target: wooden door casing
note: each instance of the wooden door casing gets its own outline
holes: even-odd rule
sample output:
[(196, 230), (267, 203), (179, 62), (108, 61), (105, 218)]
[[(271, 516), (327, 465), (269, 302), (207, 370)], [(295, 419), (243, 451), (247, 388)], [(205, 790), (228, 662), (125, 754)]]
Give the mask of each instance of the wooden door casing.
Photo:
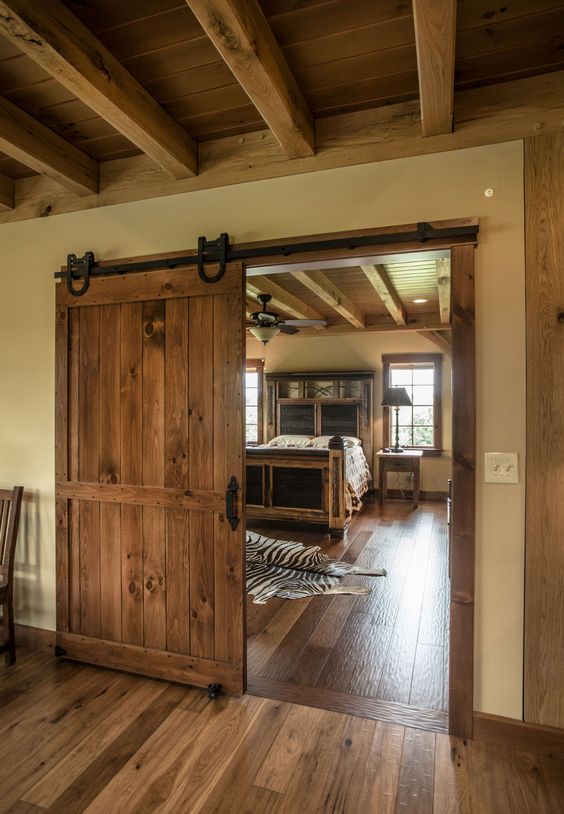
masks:
[[(205, 284), (194, 267), (93, 279), (86, 295), (73, 298), (62, 283), (57, 288), (57, 642), (68, 657), (199, 685), (217, 682), (232, 691), (243, 692), (245, 657), (244, 562), (243, 268), (232, 263), (219, 283)], [(225, 517), (226, 487), (233, 474), (241, 487), (237, 500), (240, 522), (234, 531)]]

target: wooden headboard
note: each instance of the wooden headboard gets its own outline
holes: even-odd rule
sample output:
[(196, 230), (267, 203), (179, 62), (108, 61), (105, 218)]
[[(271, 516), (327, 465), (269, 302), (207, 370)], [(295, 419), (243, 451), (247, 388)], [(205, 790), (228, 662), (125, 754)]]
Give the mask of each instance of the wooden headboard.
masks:
[(279, 434), (328, 435), (347, 435), (361, 438), (367, 459), (372, 467), (373, 445), (373, 393), (374, 371), (348, 371), (344, 372), (303, 373), (268, 373), (265, 377), (266, 384), (264, 406), (264, 437), (267, 442)]

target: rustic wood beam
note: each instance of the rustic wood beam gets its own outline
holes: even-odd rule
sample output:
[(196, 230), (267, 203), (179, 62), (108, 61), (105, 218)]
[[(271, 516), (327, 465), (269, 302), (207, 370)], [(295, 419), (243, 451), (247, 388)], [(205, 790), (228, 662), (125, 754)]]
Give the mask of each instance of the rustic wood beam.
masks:
[(100, 195), (79, 197), (46, 178), (28, 177), (16, 181), (17, 209), (0, 213), (0, 223), (19, 221), (31, 218), (104, 206), (322, 170), (446, 151), (525, 138), (540, 133), (564, 132), (564, 70), (547, 74), (460, 92), (455, 96), (455, 129), (453, 133), (423, 138), (420, 131), (418, 102), (409, 102), (320, 119), (316, 125), (317, 152), (315, 156), (289, 161), (282, 156), (279, 145), (274, 136), (263, 130), (252, 133), (205, 142), (199, 145), (199, 176), (172, 182), (161, 173), (155, 172), (154, 163), (143, 155), (100, 163)]
[(34, 0), (3, 0), (0, 4), (0, 31), (11, 43), (30, 57), (42, 68), (144, 152), (170, 176), (179, 180), (197, 172), (197, 155), (195, 143), (183, 129), (151, 96), (60, 0), (51, 0), (47, 3), (39, 3)]
[(15, 205), (15, 185), (14, 180), (5, 175), (0, 174), (0, 211), (13, 209)]
[[(322, 337), (338, 336), (352, 334), (368, 334), (378, 332), (417, 332), (426, 334), (430, 332), (439, 332), (448, 330), (440, 321), (438, 313), (430, 313), (414, 318), (409, 318), (406, 325), (396, 325), (389, 316), (367, 319), (365, 327), (361, 329), (355, 328), (350, 322), (345, 322), (325, 328)], [(300, 328), (300, 336), (319, 336), (313, 328)]]
[(445, 332), (441, 332), (434, 330), (428, 330), (426, 331), (418, 331), (419, 334), (430, 341), (448, 356), (452, 356), (452, 346), (449, 335)]
[(365, 327), (365, 320), (354, 304), (341, 289), (330, 280), (321, 270), (308, 271), (310, 272), (300, 271), (291, 272), (295, 279), (296, 279), (325, 302), (357, 328), (361, 328)]
[[(261, 293), (265, 293), (270, 294), (272, 298), (269, 305), (275, 309), (279, 309), (297, 319), (323, 319), (322, 315), (278, 284), (274, 282), (267, 277), (257, 276), (247, 280), (246, 284), (247, 292), (256, 296)], [(255, 310), (260, 310), (259, 304)], [(321, 325), (317, 329), (323, 329)]]
[(439, 304), (442, 323), (449, 323), (451, 316), (451, 278), (450, 259), (443, 258), (436, 261), (437, 269), (437, 283), (439, 298)]
[(187, 0), (188, 4), (224, 60), (290, 159), (314, 155), (315, 150), (313, 120), (304, 98), (295, 80), (257, 0)]
[(423, 136), (429, 136), (450, 133), (453, 127), (454, 74), (455, 62), (456, 10), (456, 0), (413, 0), (413, 6), (421, 111), (421, 123)]
[(79, 194), (97, 193), (99, 181), (99, 166), (97, 162), (5, 98), (0, 95), (0, 151), (10, 156), (26, 166), (57, 181), (69, 189)]
[(407, 318), (405, 309), (383, 265), (379, 264), (361, 265), (362, 270), (380, 297), (396, 324), (405, 326), (407, 322)]

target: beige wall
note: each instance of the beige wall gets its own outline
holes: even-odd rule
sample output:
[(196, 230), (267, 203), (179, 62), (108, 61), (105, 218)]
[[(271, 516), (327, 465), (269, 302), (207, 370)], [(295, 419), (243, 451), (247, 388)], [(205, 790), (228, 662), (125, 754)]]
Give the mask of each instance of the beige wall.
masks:
[[(238, 241), (464, 216), (480, 216), (481, 232), (477, 261), (478, 471), (476, 655), (476, 709), (520, 718), (522, 703), (523, 566), (524, 486), (483, 485), (482, 460), (484, 449), (524, 452), (525, 431), (523, 194), (522, 183), (522, 144), (518, 142), (266, 181), (0, 226), (0, 300), (3, 314), (0, 331), (0, 484), (24, 483), (29, 494), (18, 551), (18, 616), (21, 621), (52, 628), (54, 624), (54, 513), (53, 496), (54, 286), (52, 275), (70, 250), (79, 253), (90, 248), (103, 258), (192, 248), (199, 233), (212, 237), (226, 230)], [(494, 188), (493, 198), (484, 197), (485, 188)]]
[[(382, 391), (383, 386), (382, 353), (439, 353), (438, 348), (428, 340), (412, 332), (373, 333), (339, 336), (278, 337), (265, 347), (252, 337), (247, 340), (247, 358), (265, 357), (265, 372), (286, 372), (370, 370), (375, 371), (374, 414), (375, 451), (383, 446)], [(422, 490), (438, 492), (447, 492), (447, 481), (451, 474), (451, 440), (452, 432), (451, 366), (449, 357), (444, 357), (442, 397), (443, 409), (443, 440), (444, 454), (439, 458), (427, 458), (422, 461), (421, 468)], [(393, 474), (389, 476), (389, 487), (395, 488), (396, 480)], [(398, 475), (403, 484), (407, 485), (405, 476)], [(371, 461), (372, 471), (377, 471)]]

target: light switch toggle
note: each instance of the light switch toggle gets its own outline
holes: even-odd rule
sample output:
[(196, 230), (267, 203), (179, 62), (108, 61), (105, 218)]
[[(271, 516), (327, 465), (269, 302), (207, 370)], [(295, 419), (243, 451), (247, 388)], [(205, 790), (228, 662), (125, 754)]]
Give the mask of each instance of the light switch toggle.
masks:
[(518, 463), (518, 453), (489, 452), (485, 454), (485, 482), (490, 483), (504, 483), (515, 484), (519, 482)]

